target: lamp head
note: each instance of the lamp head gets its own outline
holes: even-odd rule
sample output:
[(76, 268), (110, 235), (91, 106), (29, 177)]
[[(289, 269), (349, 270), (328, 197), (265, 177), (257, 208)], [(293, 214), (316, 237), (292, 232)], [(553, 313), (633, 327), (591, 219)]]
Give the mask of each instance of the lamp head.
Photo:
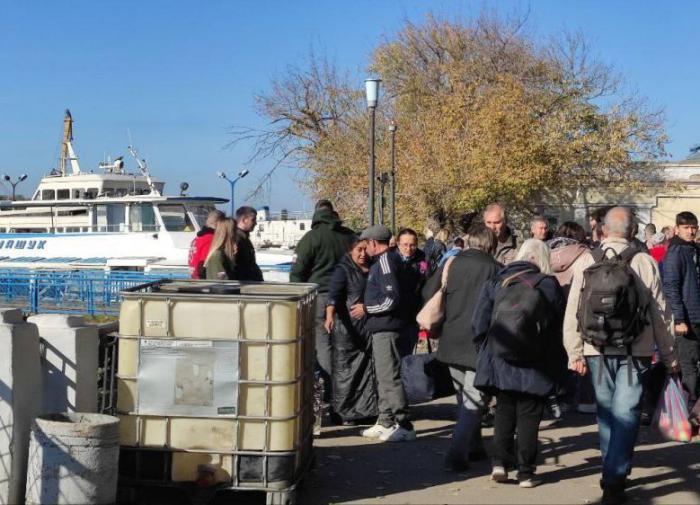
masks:
[(240, 171), (238, 175), (240, 177), (238, 178), (242, 178), (249, 174), (249, 170), (245, 169), (245, 170)]
[(368, 108), (373, 108), (377, 106), (378, 101), (379, 87), (381, 79), (373, 78), (375, 79), (370, 78), (365, 80), (365, 84), (366, 98)]
[(6, 174), (3, 176), (4, 180), (9, 182), (11, 179), (9, 175)]
[(392, 121), (388, 128), (391, 133), (395, 133), (397, 129), (397, 126), (395, 122), (393, 121)]
[(18, 180), (21, 181), (19, 182), (26, 180), (28, 176), (26, 175), (28, 174), (23, 174), (21, 175), (20, 176)]
[(222, 171), (217, 171), (217, 176), (223, 179), (225, 179), (227, 178), (226, 174)]

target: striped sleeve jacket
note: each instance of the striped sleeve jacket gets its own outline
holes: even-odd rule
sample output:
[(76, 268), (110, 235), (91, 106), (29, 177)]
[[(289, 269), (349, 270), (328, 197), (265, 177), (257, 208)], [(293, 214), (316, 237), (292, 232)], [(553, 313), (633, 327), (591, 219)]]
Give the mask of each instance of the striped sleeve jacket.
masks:
[(401, 317), (401, 313), (399, 309), (401, 302), (401, 290), (397, 275), (396, 276), (401, 261), (396, 252), (388, 251), (378, 256), (370, 269), (364, 300), (368, 316), (367, 328), (372, 332), (391, 331), (399, 331), (405, 323)]

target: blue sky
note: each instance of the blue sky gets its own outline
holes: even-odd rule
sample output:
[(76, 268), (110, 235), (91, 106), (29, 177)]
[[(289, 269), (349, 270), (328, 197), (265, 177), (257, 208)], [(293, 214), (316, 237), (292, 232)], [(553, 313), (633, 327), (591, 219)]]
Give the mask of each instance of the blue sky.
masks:
[[(229, 196), (228, 185), (214, 175), (217, 170), (236, 173), (250, 154), (250, 146), (223, 149), (230, 139), (226, 129), (232, 125), (262, 126), (253, 109), (253, 94), (265, 91), (271, 79), (291, 64), (302, 64), (312, 47), (328, 55), (342, 68), (356, 74), (361, 85), (369, 55), (378, 42), (396, 32), (405, 20), (420, 21), (428, 13), (466, 18), (477, 14), (484, 5), (503, 13), (529, 11), (528, 30), (542, 38), (565, 29), (583, 31), (601, 59), (614, 65), (633, 87), (657, 106), (665, 108), (672, 158), (683, 158), (692, 144), (700, 143), (700, 117), (697, 21), (700, 17), (700, 2), (562, 1), (503, 2), (378, 0), (212, 1), (188, 2), (174, 0), (66, 1), (3, 1), (0, 14), (0, 173), (31, 176), (18, 188), (30, 194), (41, 176), (57, 164), (64, 108), (71, 108), (75, 122), (76, 149), (84, 169), (94, 168), (105, 156), (126, 154), (127, 130), (156, 176), (165, 180), (170, 193), (176, 193), (180, 181), (189, 181), (192, 195)], [(273, 180), (270, 193), (253, 204), (271, 204), (273, 209), (305, 210), (311, 203), (298, 188), (293, 179), (304, 176), (292, 168), (281, 168)], [(239, 204), (272, 162), (256, 162), (236, 189)]]

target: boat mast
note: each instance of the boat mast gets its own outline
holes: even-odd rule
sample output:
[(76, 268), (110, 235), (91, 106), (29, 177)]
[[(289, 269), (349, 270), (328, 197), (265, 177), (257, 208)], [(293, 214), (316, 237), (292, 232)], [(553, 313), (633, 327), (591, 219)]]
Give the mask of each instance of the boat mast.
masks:
[(128, 149), (130, 153), (134, 158), (142, 174), (146, 179), (148, 185), (151, 191), (150, 195), (155, 196), (161, 196), (159, 192), (153, 183), (145, 161), (144, 159), (140, 159), (137, 150), (130, 145), (129, 144)]
[(70, 162), (72, 174), (79, 174), (81, 171), (78, 163), (78, 159), (72, 147), (73, 133), (73, 121), (70, 111), (66, 108), (64, 119), (64, 131), (61, 151), (60, 164), (60, 170), (61, 176), (65, 176), (66, 174), (67, 163)]

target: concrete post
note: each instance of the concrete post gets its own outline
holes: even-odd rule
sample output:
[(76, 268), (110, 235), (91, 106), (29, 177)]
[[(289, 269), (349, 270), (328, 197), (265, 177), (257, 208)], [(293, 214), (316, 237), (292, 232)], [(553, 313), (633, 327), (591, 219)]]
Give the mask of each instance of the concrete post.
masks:
[(32, 428), (27, 475), (26, 498), (26, 505), (61, 504), (112, 504), (116, 501), (119, 448), (119, 420), (115, 417), (100, 414), (66, 413), (43, 415), (37, 418)]
[(97, 326), (86, 326), (83, 316), (72, 316), (61, 314), (38, 314), (27, 319), (38, 327), (40, 337), (43, 341), (42, 366), (42, 377), (43, 399), (41, 412), (46, 413), (69, 412), (96, 412), (98, 403), (97, 378), (99, 343)]
[(17, 309), (0, 308), (0, 505), (22, 503), (24, 497), (29, 439), (32, 420), (38, 415), (41, 401), (41, 380), (39, 342), (39, 336), (36, 326), (24, 322), (22, 312)]

